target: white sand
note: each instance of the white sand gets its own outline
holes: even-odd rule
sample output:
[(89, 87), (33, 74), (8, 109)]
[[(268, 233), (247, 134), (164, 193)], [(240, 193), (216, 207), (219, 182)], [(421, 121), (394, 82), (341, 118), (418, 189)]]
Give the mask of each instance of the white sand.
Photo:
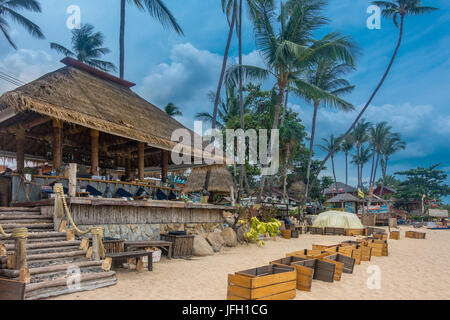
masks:
[[(308, 248), (314, 243), (324, 243), (337, 242), (355, 238), (340, 236), (300, 235), (299, 239), (268, 241), (263, 249), (252, 245), (242, 245), (236, 248), (226, 248), (220, 253), (210, 257), (196, 257), (189, 260), (167, 260), (163, 258), (161, 262), (155, 264), (153, 272), (138, 273), (134, 271), (118, 270), (118, 282), (116, 286), (57, 297), (55, 299), (83, 300), (102, 299), (136, 299), (169, 300), (173, 299), (200, 300), (221, 300), (226, 298), (227, 290), (227, 274), (264, 265), (270, 261), (284, 257), (285, 253)], [(316, 299), (450, 299), (450, 230), (436, 230), (414, 229), (427, 233), (425, 240), (404, 238), (404, 231), (412, 228), (401, 227), (401, 240), (389, 240), (389, 257), (372, 257), (371, 262), (363, 262), (355, 267), (353, 274), (343, 274), (340, 282), (328, 283), (314, 280), (311, 292), (297, 291), (297, 300)], [(381, 271), (381, 289), (367, 289), (367, 280), (369, 276), (366, 269), (371, 265), (377, 265)]]

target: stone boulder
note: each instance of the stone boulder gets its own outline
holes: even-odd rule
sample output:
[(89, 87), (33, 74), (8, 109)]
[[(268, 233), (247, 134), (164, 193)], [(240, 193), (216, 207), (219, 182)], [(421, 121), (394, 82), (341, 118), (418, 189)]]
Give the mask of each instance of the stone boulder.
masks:
[(221, 235), (224, 240), (226, 246), (229, 247), (234, 247), (238, 244), (236, 232), (231, 228), (229, 227), (222, 230)]
[(248, 233), (250, 229), (250, 227), (248, 224), (244, 224), (238, 227), (236, 235), (237, 235), (237, 240), (242, 243), (247, 241), (246, 236), (245, 238), (246, 233)]
[(222, 247), (225, 243), (225, 242), (220, 232), (211, 232), (213, 233), (209, 233), (206, 239), (209, 243), (215, 252), (219, 252)]
[(223, 217), (226, 223), (231, 227), (234, 225), (235, 221), (235, 216), (234, 214), (230, 212), (224, 211), (223, 213)]
[(193, 252), (194, 256), (209, 256), (214, 254), (214, 251), (205, 238), (198, 235), (194, 237), (193, 248)]

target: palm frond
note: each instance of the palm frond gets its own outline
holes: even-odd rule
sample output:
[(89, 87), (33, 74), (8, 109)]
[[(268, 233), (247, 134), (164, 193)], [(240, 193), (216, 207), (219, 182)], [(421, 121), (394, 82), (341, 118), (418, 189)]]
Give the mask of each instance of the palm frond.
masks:
[(50, 44), (50, 48), (66, 56), (70, 56), (72, 57), (76, 55), (71, 51), (63, 46), (59, 44), (51, 42)]

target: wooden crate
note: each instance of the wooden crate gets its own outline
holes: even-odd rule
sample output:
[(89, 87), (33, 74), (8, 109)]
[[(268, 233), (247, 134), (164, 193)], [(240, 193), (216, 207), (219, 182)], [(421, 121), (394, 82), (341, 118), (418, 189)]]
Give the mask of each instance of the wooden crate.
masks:
[(373, 235), (374, 238), (380, 240), (386, 240), (388, 239), (388, 235), (384, 233), (383, 234), (379, 233), (377, 233)]
[[(333, 261), (326, 261), (322, 259), (314, 259), (314, 270), (314, 274), (313, 279), (328, 282), (334, 282), (334, 281), (336, 277), (336, 272), (337, 264), (332, 262)], [(305, 265), (311, 264), (312, 266), (312, 262), (305, 262), (307, 261), (303, 262)], [(339, 280), (340, 279), (340, 275), (338, 275)]]
[(328, 252), (320, 250), (315, 250), (305, 249), (303, 250), (291, 252), (286, 254), (286, 257), (293, 256), (295, 256), (310, 259), (318, 259), (325, 256), (331, 254)]
[(392, 239), (399, 240), (400, 238), (400, 231), (391, 231), (390, 234), (390, 239)]
[(303, 263), (297, 264), (299, 262), (303, 262), (309, 259), (293, 256), (288, 257), (282, 258), (277, 260), (271, 261), (270, 264), (282, 265), (295, 267), (297, 275), (297, 279), (296, 286), (297, 289), (303, 291), (311, 291), (312, 281), (314, 274), (314, 267), (309, 266), (305, 266)]
[(338, 244), (313, 244), (312, 246), (312, 250), (326, 251), (329, 252), (336, 252)]
[(175, 258), (189, 257), (193, 256), (193, 249), (194, 235), (180, 235), (164, 234), (160, 235), (161, 240), (165, 241), (169, 241), (173, 243), (172, 248), (172, 257)]
[(353, 250), (352, 258), (355, 259), (355, 263), (356, 265), (360, 265), (361, 261), (362, 253), (362, 249), (361, 247), (357, 247), (359, 248)]
[(335, 230), (335, 235), (345, 235), (345, 228), (334, 228)]
[(364, 229), (355, 229), (347, 228), (349, 229), (345, 229), (345, 235), (348, 236), (355, 236), (364, 235)]
[(346, 273), (353, 273), (353, 271), (355, 263), (355, 259), (339, 254), (334, 254), (324, 257), (324, 259), (331, 260), (342, 263), (343, 265), (343, 272)]
[(270, 265), (238, 272), (228, 275), (228, 285), (227, 300), (287, 300), (295, 298), (296, 294), (297, 275), (295, 267), (289, 266), (284, 266), (272, 264)]
[(308, 227), (308, 231), (312, 234), (316, 234), (323, 235), (324, 233), (324, 228), (320, 227)]
[(281, 230), (281, 234), (284, 239), (291, 239), (291, 230)]
[(361, 248), (361, 261), (369, 261), (371, 260), (372, 252), (372, 248), (364, 245), (364, 246), (359, 247)]
[(324, 230), (324, 234), (327, 235), (335, 235), (335, 228), (329, 227), (325, 227)]
[(425, 239), (426, 233), (414, 231), (406, 231), (405, 233), (405, 237), (407, 238), (418, 239)]
[(353, 250), (356, 249), (356, 246), (343, 246), (345, 247), (340, 246), (339, 248), (338, 246), (338, 253), (342, 255), (344, 255), (350, 258), (352, 258), (353, 254)]

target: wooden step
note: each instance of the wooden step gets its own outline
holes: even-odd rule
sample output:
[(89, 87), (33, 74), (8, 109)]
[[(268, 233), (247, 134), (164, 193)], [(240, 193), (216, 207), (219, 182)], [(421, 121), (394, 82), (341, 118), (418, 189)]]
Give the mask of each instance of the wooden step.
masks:
[[(87, 261), (82, 261), (71, 263), (61, 264), (35, 268), (29, 268), (30, 274), (31, 276), (39, 274), (63, 271), (67, 270), (70, 267), (77, 267), (81, 268), (86, 267), (97, 267), (102, 265), (103, 261), (97, 261), (85, 260)], [(20, 270), (16, 270), (0, 269), (0, 275), (10, 278), (14, 278), (19, 277)]]
[(79, 250), (79, 245), (75, 245), (73, 246), (54, 247), (40, 248), (27, 250), (27, 255), (34, 255), (50, 253), (65, 252), (69, 251), (68, 250), (72, 251)]
[(19, 212), (25, 213), (36, 212), (40, 213), (40, 208), (32, 207), (0, 207), (0, 213)]
[(54, 226), (53, 222), (49, 223), (41, 222), (37, 221), (39, 222), (31, 223), (20, 223), (10, 224), (2, 223), (2, 226), (6, 233), (6, 230), (12, 230), (16, 228), (20, 228), (37, 229), (41, 229), (54, 228)]
[(53, 220), (53, 217), (49, 216), (33, 214), (27, 215), (2, 214), (0, 214), (0, 223), (7, 223), (4, 221), (11, 220), (20, 220), (18, 221), (27, 220), (31, 220), (29, 219), (38, 220)]
[(45, 260), (52, 259), (57, 259), (69, 257), (84, 256), (86, 256), (86, 250), (71, 250), (73, 251), (68, 251), (57, 253), (36, 254), (28, 255), (26, 256), (27, 261)]
[(40, 299), (72, 293), (76, 292), (89, 291), (104, 287), (115, 285), (118, 282), (114, 271), (103, 272), (92, 274), (81, 275), (80, 286), (77, 288), (68, 288), (66, 279), (55, 280), (42, 283), (32, 284), (26, 286), (25, 300), (33, 300)]
[[(27, 243), (26, 245), (26, 249), (28, 250), (44, 248), (59, 247), (75, 246), (79, 246), (82, 242), (78, 240), (73, 240), (75, 241), (61, 241), (45, 242)], [(5, 245), (7, 250), (14, 250), (14, 245), (12, 244), (9, 244)]]

